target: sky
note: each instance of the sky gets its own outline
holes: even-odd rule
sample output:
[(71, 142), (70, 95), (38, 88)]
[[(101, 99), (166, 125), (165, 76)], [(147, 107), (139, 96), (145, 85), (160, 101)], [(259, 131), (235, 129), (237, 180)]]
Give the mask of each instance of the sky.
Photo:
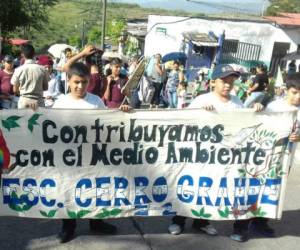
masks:
[(243, 13), (258, 14), (258, 15), (262, 13), (263, 6), (266, 7), (269, 1), (265, 0), (188, 0), (190, 1), (184, 0), (108, 0), (112, 2), (135, 3), (140, 5), (143, 7), (150, 7), (163, 8), (175, 10), (179, 10), (179, 9), (191, 12), (198, 12), (210, 14), (227, 12), (228, 13)]

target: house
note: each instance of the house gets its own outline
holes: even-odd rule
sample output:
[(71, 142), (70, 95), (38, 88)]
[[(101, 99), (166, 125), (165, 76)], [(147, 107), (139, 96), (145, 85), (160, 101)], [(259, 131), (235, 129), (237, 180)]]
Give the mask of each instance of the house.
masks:
[[(261, 61), (268, 65), (271, 72), (275, 72), (280, 61), (286, 54), (297, 50), (300, 46), (300, 19), (297, 17), (285, 17), (287, 20), (293, 18), (294, 22), (279, 22), (279, 19), (262, 18), (253, 20), (248, 20), (217, 18), (207, 18), (183, 17), (150, 15), (148, 19), (148, 31), (145, 42), (145, 56), (151, 56), (156, 53), (164, 55), (171, 52), (180, 51), (187, 52), (188, 49), (186, 45), (188, 42), (192, 47), (193, 53), (206, 58), (206, 67), (216, 60), (220, 63), (240, 63), (246, 61)], [(196, 39), (195, 34), (203, 34), (202, 38)], [(209, 52), (210, 56), (205, 52)]]

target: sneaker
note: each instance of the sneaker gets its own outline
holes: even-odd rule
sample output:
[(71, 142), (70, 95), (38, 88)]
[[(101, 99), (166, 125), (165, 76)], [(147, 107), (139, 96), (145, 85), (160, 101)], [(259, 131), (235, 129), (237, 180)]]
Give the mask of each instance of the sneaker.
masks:
[(115, 234), (117, 231), (117, 227), (108, 223), (107, 223), (102, 220), (90, 220), (90, 230), (97, 233), (108, 234)]
[(241, 242), (245, 242), (248, 241), (249, 237), (248, 239), (248, 231), (244, 230), (243, 230), (234, 229), (233, 233), (230, 236), (231, 239), (235, 241)]
[(205, 226), (199, 227), (197, 224), (193, 223), (193, 228), (195, 228), (195, 229), (203, 232), (207, 234), (208, 235), (215, 236), (219, 233), (218, 232), (215, 227), (214, 227), (210, 224), (209, 224)]
[(258, 223), (252, 222), (250, 228), (254, 233), (267, 237), (275, 237), (275, 230), (269, 226), (267, 222), (262, 222)]
[(60, 243), (66, 243), (70, 241), (74, 238), (75, 235), (74, 230), (62, 230), (58, 235), (58, 237), (60, 241)]
[(184, 229), (184, 227), (174, 223), (175, 224), (171, 224), (168, 228), (169, 233), (173, 235), (178, 235), (182, 233)]

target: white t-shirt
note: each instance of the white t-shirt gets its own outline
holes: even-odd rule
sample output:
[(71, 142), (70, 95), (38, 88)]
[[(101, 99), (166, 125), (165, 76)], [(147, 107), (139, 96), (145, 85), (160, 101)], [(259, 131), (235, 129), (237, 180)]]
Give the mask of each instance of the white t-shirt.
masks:
[[(296, 107), (292, 105), (288, 104), (287, 100), (285, 99), (278, 99), (268, 104), (267, 108), (266, 106), (266, 111), (275, 112), (280, 112), (289, 111), (298, 110), (297, 117), (298, 126), (297, 127), (295, 132), (298, 133), (300, 133), (300, 111), (299, 113), (300, 107)], [(291, 163), (293, 163), (296, 149), (298, 143), (290, 143), (289, 146), (290, 151), (292, 154), (291, 160), (290, 158)]]
[(243, 108), (243, 104), (241, 100), (236, 96), (230, 95), (230, 100), (226, 101), (228, 102), (223, 102), (213, 91), (209, 93), (197, 96), (191, 103), (188, 107), (189, 108), (202, 108), (205, 106), (212, 105), (218, 111), (226, 111), (239, 108)]
[(297, 120), (300, 126), (300, 114), (299, 109), (300, 111), (300, 106), (298, 107), (296, 107), (292, 105), (288, 104), (287, 100), (285, 99), (280, 99), (273, 101), (267, 105), (266, 110), (267, 111), (279, 112), (286, 111), (290, 111), (298, 109)]
[(97, 96), (90, 93), (86, 93), (85, 97), (81, 99), (76, 99), (69, 94), (65, 95), (60, 95), (53, 105), (53, 108), (62, 109), (97, 109), (106, 108), (106, 107), (102, 100)]

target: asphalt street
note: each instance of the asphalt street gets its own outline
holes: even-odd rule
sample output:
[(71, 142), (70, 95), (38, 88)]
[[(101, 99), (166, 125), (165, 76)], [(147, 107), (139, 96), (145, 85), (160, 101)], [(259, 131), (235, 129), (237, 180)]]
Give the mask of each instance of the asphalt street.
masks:
[(296, 163), (290, 172), (286, 194), (284, 210), (282, 220), (278, 221), (271, 221), (270, 224), (276, 231), (276, 238), (264, 238), (251, 233), (249, 242), (243, 243), (233, 242), (229, 237), (232, 230), (232, 222), (228, 221), (224, 222), (212, 222), (219, 231), (219, 236), (208, 236), (195, 231), (191, 227), (191, 219), (188, 220), (184, 233), (177, 236), (170, 235), (167, 231), (171, 218), (167, 217), (135, 218), (128, 218), (109, 220), (110, 222), (118, 227), (118, 234), (111, 236), (107, 236), (92, 234), (89, 230), (88, 220), (79, 220), (76, 235), (77, 237), (70, 242), (65, 244), (60, 244), (56, 236), (60, 228), (60, 220), (54, 220), (6, 217), (0, 217), (0, 250), (45, 249), (57, 249), (122, 250), (126, 249), (135, 250), (147, 250), (151, 249), (156, 250), (230, 250), (242, 249), (247, 250), (267, 250), (272, 249), (295, 250), (300, 249), (300, 228), (299, 224), (300, 214), (300, 158), (298, 149), (296, 157)]

